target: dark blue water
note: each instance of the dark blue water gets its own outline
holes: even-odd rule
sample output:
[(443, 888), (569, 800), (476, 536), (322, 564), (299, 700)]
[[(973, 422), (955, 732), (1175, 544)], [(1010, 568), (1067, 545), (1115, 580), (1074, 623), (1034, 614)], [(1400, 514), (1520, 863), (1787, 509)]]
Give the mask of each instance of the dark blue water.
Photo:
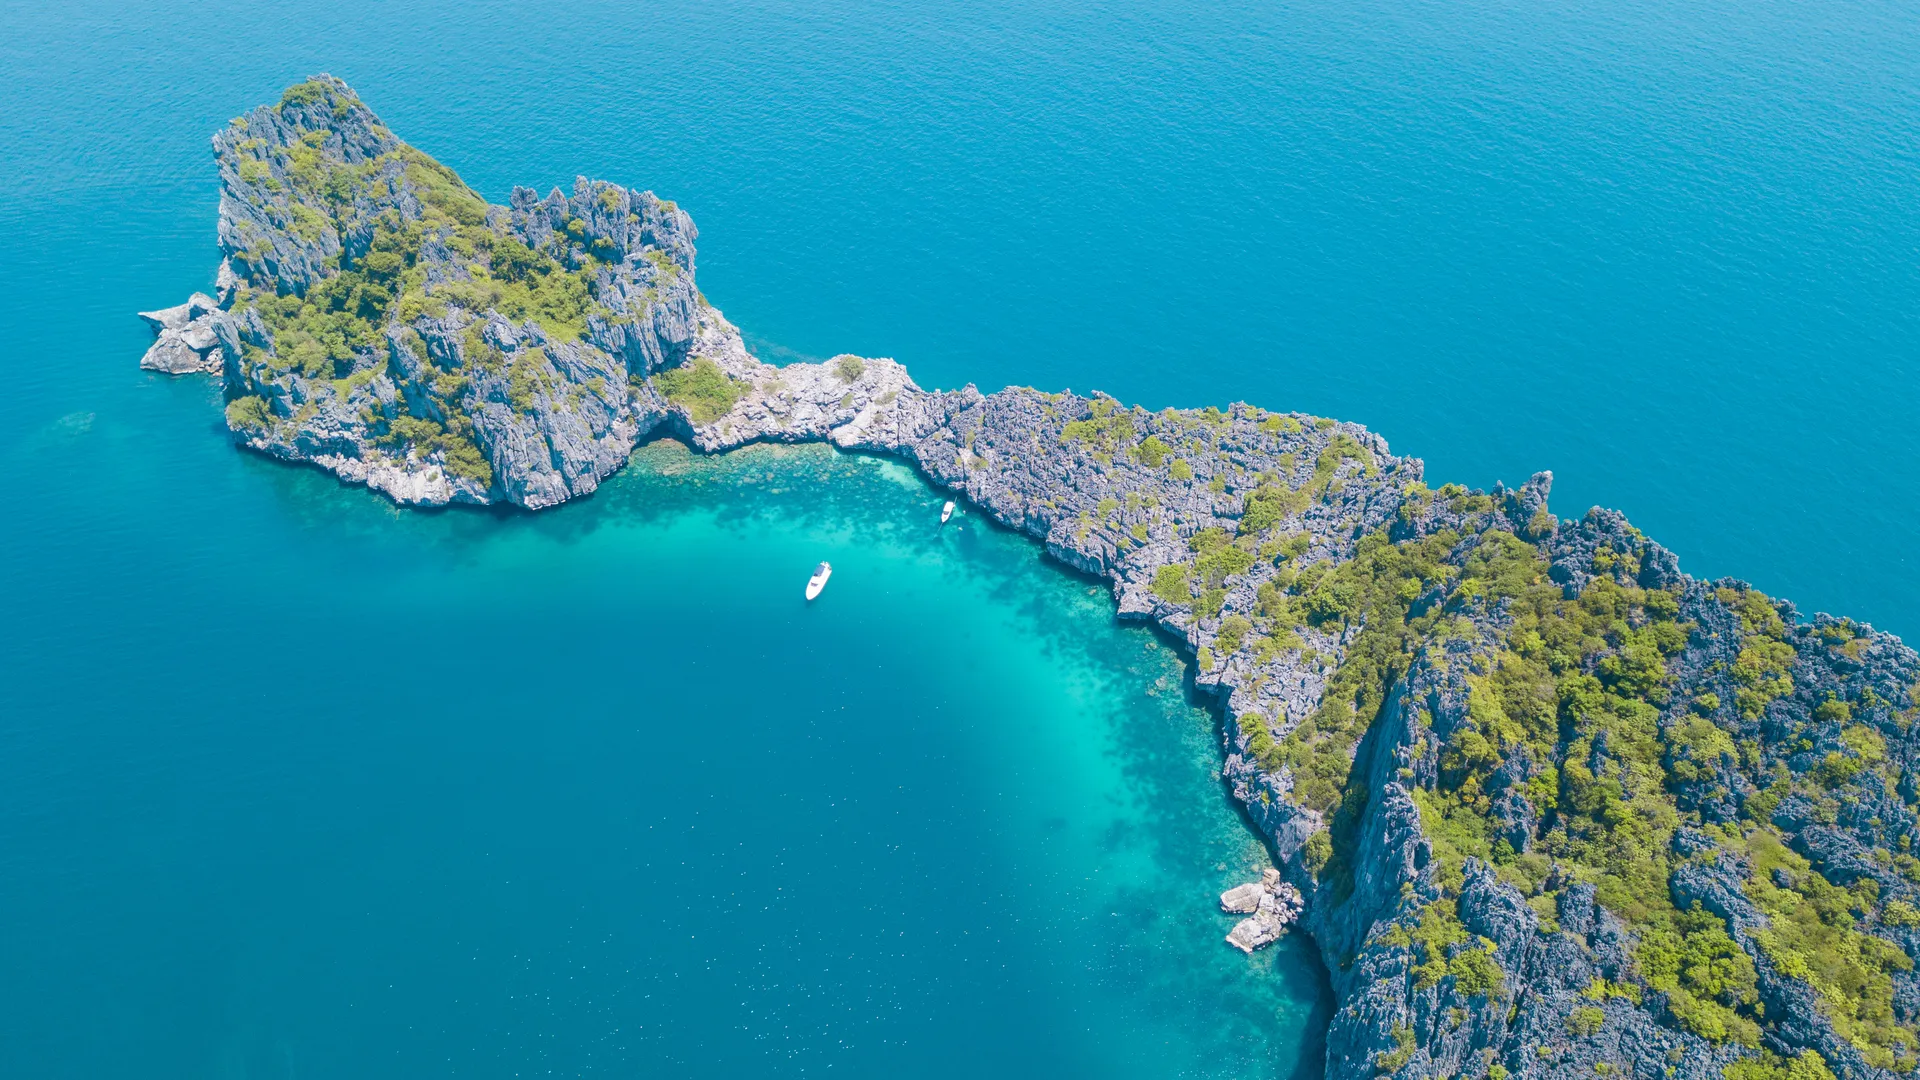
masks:
[[(1112, 626), (1105, 598), (978, 521), (941, 536), (923, 527), (937, 499), (900, 470), (815, 449), (704, 459), (656, 446), (592, 500), (537, 517), (399, 512), (360, 491), (230, 450), (208, 385), (137, 372), (147, 333), (130, 315), (210, 282), (215, 190), (206, 139), (223, 121), (319, 69), (346, 77), (395, 128), (491, 195), (586, 173), (657, 189), (700, 222), (702, 288), (773, 358), (855, 351), (905, 360), (923, 384), (1100, 388), (1152, 406), (1245, 400), (1365, 421), (1446, 479), (1482, 485), (1552, 467), (1559, 510), (1618, 505), (1698, 573), (1739, 575), (1814, 607), (1920, 633), (1915, 457), (1920, 448), (1920, 9), (1901, 3), (1537, 3), (569, 4), (488, 12), (441, 4), (170, 5), (80, 2), (0, 5), (0, 291), (12, 308), (0, 381), (0, 937), (0, 1071), (9, 1076), (849, 1075), (1312, 1076), (1322, 974), (1297, 941), (1250, 962), (1222, 947), (1209, 896), (1263, 857), (1213, 781), (1213, 720), (1183, 696), (1179, 663), (1147, 633)], [(826, 603), (804, 610), (791, 594), (819, 557), (839, 568)]]

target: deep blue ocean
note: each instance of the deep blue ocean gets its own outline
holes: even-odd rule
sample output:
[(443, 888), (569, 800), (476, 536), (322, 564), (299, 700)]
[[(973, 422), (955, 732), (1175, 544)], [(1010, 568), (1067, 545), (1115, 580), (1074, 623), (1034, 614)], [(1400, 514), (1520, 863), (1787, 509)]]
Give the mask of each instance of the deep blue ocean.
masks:
[[(137, 371), (149, 334), (133, 315), (211, 284), (216, 188), (207, 139), (224, 121), (318, 70), (345, 77), (400, 135), (452, 165), (488, 198), (590, 175), (657, 190), (700, 224), (700, 284), (768, 359), (893, 355), (925, 385), (1099, 389), (1154, 407), (1244, 401), (1361, 421), (1429, 464), (1429, 480), (1486, 486), (1552, 468), (1559, 513), (1615, 505), (1702, 575), (1737, 575), (1802, 604), (1920, 635), (1920, 7), (1876, 0), (1484, 0), (772, 2), (159, 4), (0, 2), (0, 292), (8, 304), (0, 400), (0, 1076), (23, 1077), (976, 1076), (1318, 1078), (1326, 973), (1297, 937), (1250, 961), (1225, 947), (1212, 897), (1265, 859), (1216, 780), (1217, 734), (1166, 641), (1113, 622), (1107, 596), (976, 517), (936, 531), (937, 496), (901, 466), (809, 447), (701, 458), (660, 442), (592, 498), (542, 515), (400, 511), (361, 490), (231, 449), (210, 384)], [(819, 558), (838, 570), (823, 602), (803, 607), (798, 587)]]

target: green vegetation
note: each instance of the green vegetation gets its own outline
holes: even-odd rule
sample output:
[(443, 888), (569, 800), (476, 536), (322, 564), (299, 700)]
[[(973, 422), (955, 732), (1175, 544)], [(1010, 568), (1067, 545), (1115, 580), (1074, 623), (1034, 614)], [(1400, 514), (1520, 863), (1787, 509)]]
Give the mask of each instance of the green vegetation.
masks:
[(358, 264), (313, 283), (304, 294), (249, 295), (273, 339), (273, 353), (267, 358), (269, 370), (294, 372), (310, 379), (337, 379), (376, 363), (400, 295), (409, 280), (424, 276), (416, 269), (421, 238), (421, 228), (401, 225), (397, 213), (389, 212), (377, 220), (369, 248)]
[(1418, 962), (1412, 970), (1417, 988), (1431, 987), (1448, 978), (1453, 978), (1455, 991), (1470, 997), (1504, 996), (1506, 990), (1502, 971), (1493, 958), (1494, 943), (1486, 939), (1470, 935), (1459, 920), (1456, 900), (1445, 898), (1422, 907), (1411, 931), (1395, 926), (1387, 931), (1385, 937), (1388, 942), (1413, 951)]
[(1323, 562), (1302, 570), (1285, 590), (1271, 585), (1261, 591), (1259, 614), (1267, 624), (1287, 630), (1308, 625), (1335, 628), (1357, 622), (1362, 628), (1348, 649), (1347, 658), (1329, 682), (1321, 707), (1286, 737), (1261, 764), (1272, 771), (1284, 765), (1294, 773), (1296, 794), (1305, 805), (1327, 814), (1340, 802), (1355, 744), (1382, 705), (1390, 684), (1408, 669), (1416, 647), (1438, 620), (1438, 609), (1409, 622), (1412, 602), (1435, 584), (1448, 580), (1454, 571), (1444, 561), (1459, 540), (1452, 532), (1397, 545), (1380, 532), (1363, 537), (1355, 558), (1330, 569)]
[(537, 394), (551, 394), (556, 388), (557, 381), (548, 375), (551, 369), (544, 351), (536, 348), (519, 352), (513, 358), (508, 370), (509, 376), (508, 401), (515, 411), (525, 415), (533, 413), (537, 403)]
[(1650, 988), (1669, 994), (1669, 1007), (1684, 1026), (1715, 1042), (1735, 1039), (1747, 1047), (1758, 1044), (1758, 1026), (1747, 1016), (1728, 1011), (1730, 1006), (1749, 1010), (1757, 1003), (1756, 974), (1752, 961), (1733, 939), (1720, 918), (1695, 906), (1692, 910), (1676, 913), (1664, 927), (1652, 922), (1643, 931), (1637, 955), (1641, 975)]
[(241, 180), (251, 184), (269, 183), (277, 187), (277, 183), (274, 179), (270, 170), (265, 163), (254, 159), (243, 159), (238, 164), (237, 171)]
[[(1383, 706), (1387, 689), (1430, 647), (1475, 630), (1458, 616), (1500, 607), (1507, 623), (1466, 673), (1467, 713), (1440, 741), (1438, 785), (1414, 793), (1439, 866), (1443, 897), (1422, 909), (1413, 932), (1397, 931), (1416, 955), (1415, 978), (1423, 986), (1451, 977), (1460, 993), (1497, 993), (1498, 965), (1458, 927), (1452, 908), (1468, 855), (1552, 907), (1542, 888), (1554, 863), (1595, 887), (1598, 900), (1626, 923), (1637, 939), (1635, 981), (1601, 986), (1589, 996), (1639, 998), (1641, 985), (1660, 993), (1677, 1022), (1707, 1039), (1758, 1046), (1761, 1021), (1754, 964), (1718, 915), (1673, 906), (1668, 888), (1673, 837), (1682, 820), (1669, 785), (1707, 781), (1742, 760), (1743, 748), (1711, 719), (1720, 701), (1702, 692), (1662, 731), (1661, 708), (1671, 700), (1666, 661), (1685, 647), (1692, 627), (1679, 621), (1676, 595), (1631, 584), (1631, 555), (1602, 549), (1597, 565), (1618, 564), (1625, 582), (1601, 575), (1571, 599), (1548, 577), (1546, 561), (1533, 545), (1511, 533), (1471, 529), (1394, 543), (1381, 533), (1363, 538), (1355, 558), (1338, 566), (1289, 564), (1261, 591), (1253, 620), (1229, 639), (1309, 628), (1359, 627), (1315, 714), (1281, 740), (1273, 740), (1262, 717), (1242, 717), (1250, 751), (1268, 770), (1290, 769), (1299, 801), (1330, 818), (1306, 857), (1338, 901), (1349, 882), (1350, 829), (1367, 797), (1350, 778), (1354, 746)], [(1920, 1040), (1892, 1012), (1891, 975), (1912, 965), (1900, 948), (1859, 928), (1857, 914), (1879, 908), (1871, 883), (1840, 889), (1780, 843), (1760, 816), (1741, 841), (1754, 866), (1747, 890), (1773, 922), (1755, 938), (1777, 968), (1819, 989), (1835, 1028), (1880, 1067), (1910, 1069)], [(1743, 614), (1742, 666), (1729, 673), (1737, 687), (1770, 700), (1790, 690), (1791, 647), (1776, 609), (1756, 593), (1724, 597)], [(1886, 761), (1885, 739), (1836, 700), (1816, 718), (1843, 726), (1840, 744), (1802, 783), (1829, 790)], [(1492, 772), (1517, 754), (1528, 761), (1524, 791), (1542, 821), (1524, 852), (1515, 850), (1492, 822)], [(1892, 925), (1920, 924), (1920, 909), (1888, 903), (1879, 917)], [(1201, 560), (1237, 548), (1221, 534), (1194, 538)], [(1330, 477), (1329, 461), (1365, 459), (1356, 446), (1321, 453), (1315, 475)], [(1470, 512), (1489, 511), (1464, 493), (1442, 491)], [(1590, 1007), (1574, 1014), (1578, 1025), (1604, 1014)]]
[[(515, 322), (533, 321), (556, 341), (576, 341), (586, 332), (586, 316), (595, 306), (590, 293), (590, 276), (583, 273), (566, 273), (550, 258), (544, 267), (524, 279), (500, 280), (481, 269), (469, 282), (449, 282), (422, 292), (427, 299), (449, 302), (472, 311), (496, 311)], [(436, 308), (423, 306), (423, 310), (431, 314)]]
[[(1677, 726), (1678, 741), (1662, 738), (1657, 704), (1666, 701), (1665, 658), (1684, 648), (1689, 628), (1674, 621), (1678, 606), (1674, 595), (1597, 578), (1572, 600), (1546, 578), (1546, 563), (1530, 544), (1505, 534), (1490, 534), (1466, 561), (1453, 595), (1463, 601), (1505, 605), (1513, 620), (1482, 675), (1470, 677), (1468, 720), (1449, 733), (1441, 749), (1441, 783), (1421, 801), (1441, 861), (1452, 866), (1471, 854), (1493, 862), (1501, 875), (1531, 893), (1541, 883), (1552, 859), (1595, 885), (1598, 900), (1637, 933), (1639, 973), (1649, 987), (1667, 993), (1671, 1012), (1684, 1026), (1709, 1039), (1757, 1045), (1755, 974), (1751, 963), (1716, 915), (1674, 908), (1667, 888), (1670, 843), (1680, 819), (1666, 790), (1669, 757), (1696, 770), (1732, 747), (1690, 725)], [(1504, 759), (1518, 752), (1539, 765), (1526, 793), (1549, 824), (1526, 855), (1493, 841), (1487, 780)]]
[(409, 448), (424, 454), (439, 451), (449, 474), (476, 482), (483, 487), (490, 486), (493, 476), (491, 466), (472, 441), (471, 421), (464, 414), (451, 414), (445, 423), (429, 418), (416, 418), (403, 411), (402, 415), (390, 421), (384, 434), (376, 438), (376, 442), (404, 457)]
[(847, 383), (857, 382), (865, 373), (866, 367), (864, 359), (852, 354), (842, 354), (832, 361), (833, 371), (840, 380)]
[(1143, 439), (1134, 451), (1136, 459), (1150, 468), (1158, 468), (1172, 453), (1172, 447), (1151, 433)]
[(730, 378), (712, 361), (703, 357), (695, 360), (690, 364), (660, 372), (652, 380), (669, 402), (685, 408), (696, 425), (710, 423), (727, 414), (745, 393), (745, 388)]
[(1343, 432), (1336, 432), (1327, 445), (1317, 456), (1313, 475), (1306, 488), (1313, 498), (1323, 497), (1336, 489), (1337, 480), (1336, 475), (1343, 463), (1350, 460), (1360, 461), (1365, 475), (1377, 475), (1377, 464), (1371, 452), (1352, 437)]
[(1410, 1061), (1416, 1048), (1416, 1042), (1411, 1028), (1397, 1023), (1390, 1031), (1395, 1044), (1394, 1049), (1380, 1052), (1376, 1055), (1374, 1065), (1382, 1073), (1390, 1074), (1396, 1072)]
[[(1277, 607), (1313, 618), (1363, 618), (1367, 625), (1346, 667), (1398, 671), (1405, 652), (1366, 645), (1376, 626), (1394, 629), (1391, 581), (1401, 579), (1409, 593), (1446, 579), (1444, 610), (1502, 607), (1509, 623), (1469, 673), (1466, 716), (1440, 743), (1438, 786), (1415, 792), (1446, 890), (1456, 889), (1465, 857), (1478, 856), (1525, 893), (1538, 893), (1553, 863), (1595, 886), (1597, 899), (1636, 935), (1637, 980), (1665, 996), (1666, 1008), (1682, 1026), (1709, 1040), (1759, 1046), (1761, 1021), (1755, 965), (1717, 914), (1673, 906), (1668, 885), (1673, 837), (1682, 820), (1669, 785), (1708, 782), (1745, 753), (1730, 734), (1707, 719), (1720, 703), (1703, 693), (1662, 730), (1660, 709), (1671, 700), (1666, 661), (1685, 647), (1692, 627), (1679, 621), (1676, 595), (1632, 585), (1632, 555), (1602, 548), (1595, 565), (1618, 564), (1625, 583), (1602, 575), (1571, 599), (1547, 577), (1545, 560), (1526, 540), (1491, 531), (1449, 553), (1447, 535), (1399, 545), (1428, 551), (1397, 565), (1355, 559), (1347, 583), (1375, 589), (1372, 605), (1348, 603), (1335, 570), (1275, 601)], [(1901, 948), (1859, 928), (1858, 915), (1880, 906), (1871, 878), (1841, 889), (1783, 844), (1761, 813), (1745, 830), (1719, 830), (1722, 840), (1753, 866), (1745, 888), (1772, 924), (1753, 936), (1774, 967), (1817, 988), (1836, 1030), (1880, 1068), (1910, 1070), (1920, 1036), (1895, 1020), (1891, 975), (1913, 967)], [(1739, 690), (1769, 701), (1787, 691), (1793, 651), (1776, 608), (1758, 593), (1728, 589), (1720, 598), (1742, 614), (1741, 662), (1730, 674)], [(1304, 792), (1327, 807), (1344, 757), (1328, 752), (1326, 742), (1344, 749), (1358, 729), (1330, 691), (1332, 725), (1315, 718), (1313, 743), (1298, 731), (1276, 749), (1276, 757), (1293, 767)], [(1885, 761), (1884, 739), (1835, 703), (1820, 719), (1845, 726), (1836, 750), (1801, 782), (1810, 790), (1830, 788)], [(1530, 763), (1524, 792), (1542, 821), (1526, 852), (1517, 852), (1493, 826), (1489, 785), (1493, 771), (1518, 754)], [(1408, 628), (1416, 639), (1441, 640), (1452, 630), (1432, 613)], [(1349, 679), (1356, 711), (1372, 719), (1371, 679)], [(1335, 813), (1326, 873), (1338, 875), (1343, 855), (1339, 813)], [(1920, 913), (1888, 904), (1883, 921), (1920, 920)], [(1608, 984), (1589, 996), (1635, 996), (1634, 986)], [(1429, 950), (1419, 971), (1437, 978), (1436, 952)], [(1596, 1010), (1575, 1012), (1575, 1025), (1593, 1023)], [(1769, 1076), (1807, 1064), (1768, 1064)]]
[(1295, 491), (1277, 480), (1262, 484), (1246, 496), (1238, 530), (1242, 535), (1259, 536), (1281, 522), (1305, 510), (1310, 504), (1310, 499), (1302, 492)]
[(1763, 953), (1783, 973), (1814, 986), (1835, 1031), (1862, 1051), (1871, 1065), (1908, 1072), (1915, 1067), (1920, 1040), (1913, 1028), (1899, 1024), (1894, 1016), (1892, 974), (1912, 970), (1914, 962), (1897, 944), (1857, 929), (1855, 912), (1871, 911), (1877, 906), (1879, 890), (1872, 878), (1861, 878), (1848, 889), (1832, 884), (1799, 854), (1786, 847), (1770, 827), (1756, 827), (1744, 836), (1744, 849), (1754, 867), (1745, 891), (1768, 917), (1770, 926), (1753, 934)]
[(1588, 1037), (1598, 1033), (1605, 1023), (1605, 1011), (1599, 1008), (1590, 1006), (1575, 1007), (1569, 1014), (1566, 1023), (1570, 1033), (1580, 1037)]
[(316, 79), (291, 86), (284, 93), (280, 103), (281, 107), (310, 105), (330, 100), (333, 88), (330, 83)]
[(1237, 614), (1228, 616), (1222, 620), (1216, 635), (1216, 641), (1222, 654), (1231, 656), (1237, 653), (1247, 634), (1252, 628), (1251, 621)]
[[(419, 361), (424, 388), (438, 416), (414, 416), (406, 396), (398, 400), (400, 415), (390, 420), (371, 412), (364, 417), (374, 435), (374, 441), (402, 459), (411, 451), (423, 455), (439, 453), (448, 474), (488, 487), (493, 481), (492, 467), (475, 443), (472, 421), (457, 405), (468, 387), (467, 376), (437, 367), (419, 335), (410, 329), (402, 333), (402, 344)], [(502, 362), (498, 352), (485, 344), (476, 327), (470, 328), (467, 346), (470, 362), (495, 365)]]
[(230, 429), (238, 431), (260, 431), (268, 428), (272, 420), (271, 410), (264, 398), (254, 395), (245, 395), (228, 402), (225, 409), (225, 418)]
[(1230, 542), (1223, 530), (1213, 528), (1202, 531), (1189, 539), (1189, 546), (1199, 555), (1193, 566), (1193, 573), (1207, 589), (1222, 587), (1228, 579), (1243, 574), (1252, 567), (1255, 560), (1253, 552), (1238, 544)]
[(1730, 1063), (1724, 1071), (1725, 1080), (1835, 1080), (1834, 1074), (1819, 1054), (1812, 1050), (1804, 1050), (1795, 1058), (1785, 1059), (1768, 1050), (1756, 1057)]
[[(398, 417), (363, 411), (372, 438), (395, 455), (438, 453), (453, 475), (490, 485), (492, 469), (473, 442), (473, 426), (465, 414), (471, 379), (463, 361), (498, 370), (509, 376), (509, 402), (520, 411), (532, 410), (542, 391), (552, 395), (560, 383), (540, 348), (523, 349), (508, 358), (470, 332), (462, 356), (431, 357), (413, 326), (420, 318), (496, 312), (512, 322), (537, 324), (552, 343), (578, 341), (586, 332), (588, 315), (596, 310), (597, 261), (621, 256), (604, 244), (585, 252), (572, 243), (584, 234), (584, 223), (570, 221), (557, 238), (536, 248), (490, 218), (488, 204), (447, 167), (412, 147), (398, 144), (371, 159), (349, 163), (330, 124), (365, 106), (332, 80), (314, 80), (288, 88), (278, 107), (305, 129), (283, 146), (247, 136), (248, 123), (238, 118), (224, 136), (240, 179), (268, 192), (254, 208), (267, 221), (318, 252), (340, 249), (349, 235), (364, 239), (327, 259), (313, 279), (277, 279), (273, 242), (244, 222), (233, 261), (254, 288), (240, 292), (235, 309), (255, 308), (272, 344), (243, 346), (244, 360), (267, 377), (296, 374), (321, 393), (352, 394), (387, 366), (391, 340), (404, 341), (421, 367), (420, 394), (403, 395)], [(272, 422), (259, 399), (242, 394), (228, 408), (231, 424), (262, 429)], [(622, 194), (610, 185), (598, 192), (601, 206), (616, 210)], [(366, 123), (379, 138), (392, 138), (369, 114)]]
[(1170, 564), (1159, 569), (1153, 578), (1151, 589), (1154, 595), (1170, 604), (1179, 605), (1186, 605), (1191, 603), (1193, 599), (1189, 583), (1187, 566), (1180, 564)]
[(1064, 443), (1084, 445), (1097, 455), (1109, 458), (1133, 447), (1135, 436), (1134, 418), (1131, 412), (1117, 407), (1117, 403), (1108, 398), (1098, 398), (1090, 403), (1090, 418), (1070, 422), (1064, 425), (1061, 438)]

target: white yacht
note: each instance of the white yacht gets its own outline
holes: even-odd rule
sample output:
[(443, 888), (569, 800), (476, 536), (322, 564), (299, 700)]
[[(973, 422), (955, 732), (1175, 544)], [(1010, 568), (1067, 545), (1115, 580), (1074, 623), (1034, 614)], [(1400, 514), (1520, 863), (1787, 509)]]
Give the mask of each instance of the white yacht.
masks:
[(830, 563), (823, 561), (817, 567), (806, 585), (805, 596), (808, 601), (815, 599), (824, 589), (832, 573), (832, 569)]
[(952, 516), (955, 510), (955, 502), (950, 500), (945, 503), (941, 513), (940, 519), (941, 525), (947, 523)]

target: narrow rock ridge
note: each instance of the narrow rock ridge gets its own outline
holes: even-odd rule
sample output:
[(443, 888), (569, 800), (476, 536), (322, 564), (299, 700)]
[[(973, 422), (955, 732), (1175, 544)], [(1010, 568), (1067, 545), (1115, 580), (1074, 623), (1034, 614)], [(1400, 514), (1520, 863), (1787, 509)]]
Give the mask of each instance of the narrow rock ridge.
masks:
[(654, 194), (581, 177), (570, 194), (516, 188), (507, 206), (487, 205), (444, 167), (395, 138), (341, 81), (321, 75), (216, 134), (223, 255), (215, 292), (145, 316), (157, 332), (143, 367), (222, 378), (235, 442), (281, 459), (313, 463), (407, 505), (508, 503), (538, 510), (590, 492), (656, 430), (714, 454), (757, 441), (814, 441), (901, 458), (1077, 570), (1110, 582), (1121, 618), (1153, 621), (1191, 648), (1196, 687), (1221, 707), (1226, 777), (1279, 867), (1220, 899), (1241, 921), (1227, 940), (1251, 952), (1299, 917), (1327, 963), (1338, 1005), (1327, 1039), (1328, 1076), (1709, 1078), (1819, 1080), (1909, 1072), (1916, 1061), (1920, 924), (1915, 707), (1920, 658), (1897, 639), (1854, 621), (1798, 613), (1738, 581), (1701, 582), (1613, 511), (1561, 522), (1546, 510), (1550, 473), (1514, 489), (1426, 488), (1421, 465), (1357, 424), (1248, 406), (1151, 412), (1099, 394), (922, 389), (893, 360), (852, 357), (774, 367), (753, 357), (732, 325), (695, 289), (692, 219)]

